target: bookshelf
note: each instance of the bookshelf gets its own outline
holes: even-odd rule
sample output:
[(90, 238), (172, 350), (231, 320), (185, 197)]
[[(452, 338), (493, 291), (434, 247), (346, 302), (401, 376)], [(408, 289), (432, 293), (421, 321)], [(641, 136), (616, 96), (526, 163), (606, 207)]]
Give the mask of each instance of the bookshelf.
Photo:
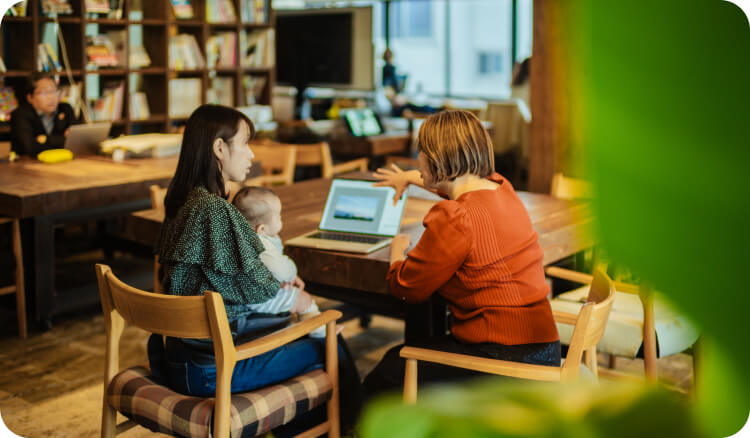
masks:
[[(152, 132), (172, 132), (185, 122), (193, 108), (174, 108), (181, 101), (174, 91), (183, 89), (172, 85), (173, 93), (170, 97), (170, 82), (175, 79), (193, 79), (184, 83), (201, 88), (191, 91), (197, 103), (209, 103), (219, 95), (223, 103), (238, 107), (248, 104), (246, 85), (254, 87), (251, 93), (256, 103), (270, 105), (275, 75), (273, 55), (273, 32), (275, 20), (271, 0), (122, 0), (121, 18), (111, 18), (104, 14), (95, 14), (87, 11), (88, 0), (67, 0), (72, 8), (72, 14), (57, 16), (67, 48), (73, 79), (80, 84), (82, 98), (100, 97), (121, 82), (123, 89), (121, 117), (113, 122), (112, 135)], [(12, 87), (19, 103), (24, 100), (23, 89), (26, 77), (36, 70), (39, 56), (38, 47), (44, 38), (45, 25), (55, 21), (42, 12), (42, 0), (28, 0), (25, 16), (4, 16), (0, 28), (0, 54), (8, 71), (0, 73), (3, 85)], [(87, 35), (118, 33), (124, 40), (124, 53), (118, 66), (93, 68), (87, 64)], [(203, 58), (203, 66), (180, 69), (170, 65), (170, 40), (181, 33), (194, 37)], [(236, 35), (233, 53), (234, 63), (223, 62), (212, 67), (207, 65), (207, 44), (212, 36), (229, 33)], [(265, 41), (270, 57), (265, 64), (254, 59), (251, 65), (245, 65), (240, 41), (243, 34), (270, 35)], [(209, 5), (215, 8), (218, 1), (230, 3), (235, 11), (234, 19), (217, 23), (207, 21)], [(131, 44), (132, 40), (141, 40), (150, 61), (149, 65), (133, 64)], [(148, 105), (147, 117), (131, 115), (135, 92), (144, 92)], [(266, 13), (259, 13), (262, 22), (244, 22), (246, 4), (263, 7)], [(193, 18), (176, 18), (173, 3), (191, 4)], [(0, 141), (9, 138), (9, 122), (0, 122)], [(61, 87), (70, 82), (62, 69), (59, 73)], [(208, 91), (213, 83), (224, 86), (219, 93)], [(57, 54), (62, 54), (58, 41)]]

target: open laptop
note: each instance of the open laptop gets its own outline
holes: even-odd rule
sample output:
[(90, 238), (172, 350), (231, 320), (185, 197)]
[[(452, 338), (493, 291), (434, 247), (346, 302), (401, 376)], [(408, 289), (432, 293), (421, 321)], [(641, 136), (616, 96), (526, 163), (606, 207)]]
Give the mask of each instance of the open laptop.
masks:
[(65, 140), (64, 148), (73, 152), (74, 156), (95, 154), (98, 151), (99, 143), (108, 137), (112, 124), (111, 122), (99, 122), (97, 123), (70, 125), (69, 132)]
[(342, 110), (341, 114), (350, 133), (356, 137), (362, 137), (373, 136), (383, 134), (384, 130), (379, 118), (377, 116), (371, 108), (358, 108), (356, 109), (350, 109)]
[(391, 187), (373, 187), (371, 181), (344, 179), (334, 179), (330, 188), (319, 229), (286, 241), (285, 245), (298, 246), (357, 253), (370, 253), (389, 244), (391, 240), (399, 231), (401, 220), (407, 196), (402, 197), (394, 207), (393, 200), (396, 192)]

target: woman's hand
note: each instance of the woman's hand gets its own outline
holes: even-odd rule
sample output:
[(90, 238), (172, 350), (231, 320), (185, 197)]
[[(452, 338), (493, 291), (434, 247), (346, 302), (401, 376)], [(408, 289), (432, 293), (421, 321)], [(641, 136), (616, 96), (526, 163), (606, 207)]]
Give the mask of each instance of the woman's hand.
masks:
[(374, 172), (373, 176), (381, 181), (373, 184), (373, 186), (380, 186), (393, 187), (396, 192), (393, 201), (395, 205), (402, 196), (407, 188), (409, 184), (413, 184), (422, 185), (422, 181), (418, 170), (406, 171), (406, 172), (399, 168), (396, 164), (392, 164), (390, 169), (386, 168), (378, 168), (376, 172)]
[(411, 239), (409, 235), (405, 234), (398, 234), (393, 238), (391, 243), (390, 260), (391, 264), (398, 261), (404, 260), (406, 257), (406, 251), (410, 245)]

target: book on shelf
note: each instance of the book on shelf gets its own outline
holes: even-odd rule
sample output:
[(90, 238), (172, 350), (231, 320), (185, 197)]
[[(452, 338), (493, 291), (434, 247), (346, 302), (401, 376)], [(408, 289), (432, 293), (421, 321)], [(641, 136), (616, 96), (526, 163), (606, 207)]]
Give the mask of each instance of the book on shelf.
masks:
[(105, 87), (100, 98), (94, 100), (90, 111), (94, 121), (113, 121), (120, 120), (122, 117), (124, 90), (124, 82), (118, 82)]
[[(124, 31), (114, 31), (104, 35), (87, 36), (86, 48), (87, 68), (92, 69), (103, 67), (115, 67), (124, 65), (124, 54), (125, 50)], [(118, 42), (119, 52), (114, 43), (113, 36), (116, 39), (123, 38), (123, 40)], [(118, 35), (119, 32), (124, 34)]]
[(208, 103), (234, 107), (234, 80), (230, 77), (222, 77), (218, 76), (211, 79), (211, 87), (206, 90), (206, 102)]
[(13, 110), (18, 107), (18, 103), (15, 94), (12, 88), (8, 86), (2, 85), (0, 88), (0, 122), (6, 122), (10, 120), (10, 115)]
[(42, 0), (41, 4), (42, 12), (45, 15), (57, 14), (58, 15), (68, 15), (73, 13), (72, 6), (68, 0)]
[(192, 6), (189, 0), (171, 0), (174, 16), (178, 19), (194, 19), (194, 14)]
[(79, 84), (68, 84), (66, 85), (62, 85), (58, 88), (60, 96), (61, 101), (69, 104), (73, 108), (76, 119), (80, 116), (80, 110), (81, 112), (80, 103), (81, 89)]
[(143, 92), (130, 93), (130, 104), (129, 108), (130, 112), (130, 118), (134, 120), (142, 120), (150, 118), (150, 110), (149, 108), (146, 94)]
[(179, 70), (199, 69), (205, 67), (205, 62), (197, 42), (194, 36), (189, 34), (180, 34), (170, 37), (169, 58), (169, 63), (170, 69)]
[(131, 69), (139, 69), (147, 67), (151, 65), (151, 60), (144, 46), (142, 45), (134, 45), (130, 47), (129, 60), (129, 64)]
[(257, 76), (245, 75), (243, 78), (243, 86), (245, 101), (245, 105), (251, 105), (262, 100), (262, 96), (267, 80), (266, 76)]
[(7, 72), (7, 69), (3, 59), (1, 55), (0, 57), (0, 72)]
[(243, 67), (269, 68), (275, 66), (275, 34), (274, 29), (266, 29), (262, 30), (257, 30), (249, 32), (242, 30), (240, 37), (240, 50), (241, 62)]
[(269, 7), (268, 0), (240, 0), (241, 18), (243, 23), (267, 23), (269, 15)]
[(209, 68), (222, 67), (235, 67), (237, 63), (236, 49), (237, 45), (237, 36), (236, 32), (222, 32), (214, 35), (209, 38), (206, 44), (206, 60)]
[(237, 17), (232, 0), (206, 0), (206, 15), (208, 23), (225, 23), (236, 22)]
[(37, 51), (37, 71), (43, 72), (58, 71), (62, 69), (56, 54), (52, 47), (46, 43), (39, 43)]
[(202, 83), (200, 78), (176, 78), (169, 80), (169, 116), (174, 118), (187, 117), (201, 104)]
[(27, 10), (28, 0), (24, 0), (10, 7), (6, 12), (5, 16), (27, 16)]
[(108, 14), (111, 10), (110, 4), (109, 0), (85, 0), (86, 13)]

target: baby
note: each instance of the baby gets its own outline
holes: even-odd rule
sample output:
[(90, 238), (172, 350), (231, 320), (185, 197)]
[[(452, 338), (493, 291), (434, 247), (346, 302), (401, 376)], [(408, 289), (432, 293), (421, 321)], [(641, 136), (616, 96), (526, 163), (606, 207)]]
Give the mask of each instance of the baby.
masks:
[[(304, 284), (297, 276), (297, 267), (291, 259), (283, 254), (283, 244), (278, 235), (282, 228), (281, 213), (281, 202), (277, 195), (270, 189), (262, 187), (244, 187), (234, 196), (233, 203), (243, 214), (258, 235), (264, 247), (264, 251), (260, 255), (260, 259), (282, 286), (275, 297), (263, 303), (250, 305), (250, 308), (259, 313), (281, 313), (287, 311), (309, 317), (319, 314), (319, 309), (308, 293), (303, 291)], [(325, 326), (321, 326), (309, 334), (314, 337), (325, 337)]]

